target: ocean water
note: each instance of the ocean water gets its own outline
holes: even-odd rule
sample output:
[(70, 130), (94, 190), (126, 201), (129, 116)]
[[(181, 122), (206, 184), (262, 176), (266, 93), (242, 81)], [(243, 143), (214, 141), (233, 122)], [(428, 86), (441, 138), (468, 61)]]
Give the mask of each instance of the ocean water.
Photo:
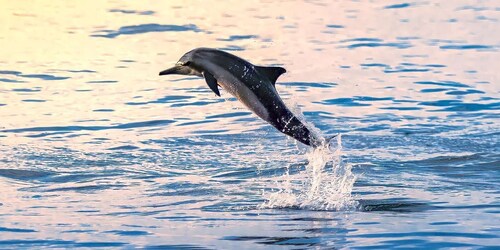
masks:
[[(83, 1), (0, 1), (0, 26), (0, 249), (33, 248), (265, 249), (410, 248), (430, 249), (441, 248), (495, 249), (500, 247), (500, 72), (500, 3), (494, 0), (412, 1)], [(217, 98), (200, 78), (176, 76), (158, 77), (158, 72), (173, 65), (185, 52), (197, 47), (220, 48), (259, 65), (280, 65), (289, 71), (278, 79), (277, 90), (290, 107), (325, 136), (339, 134), (329, 149), (312, 150), (283, 135), (250, 112), (226, 92)]]

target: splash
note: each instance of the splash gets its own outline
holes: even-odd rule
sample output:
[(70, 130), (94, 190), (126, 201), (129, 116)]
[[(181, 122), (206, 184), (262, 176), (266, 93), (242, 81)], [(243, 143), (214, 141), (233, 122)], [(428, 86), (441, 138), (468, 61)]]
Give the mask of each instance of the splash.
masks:
[(291, 175), (289, 169), (285, 175), (276, 181), (280, 189), (276, 192), (268, 193), (263, 193), (266, 200), (261, 206), (261, 208), (294, 208), (316, 210), (348, 210), (357, 207), (358, 203), (351, 194), (356, 177), (352, 172), (352, 165), (344, 163), (341, 158), (342, 152), (341, 135), (337, 135), (336, 145), (320, 147), (306, 153), (308, 163), (305, 169), (297, 174)]

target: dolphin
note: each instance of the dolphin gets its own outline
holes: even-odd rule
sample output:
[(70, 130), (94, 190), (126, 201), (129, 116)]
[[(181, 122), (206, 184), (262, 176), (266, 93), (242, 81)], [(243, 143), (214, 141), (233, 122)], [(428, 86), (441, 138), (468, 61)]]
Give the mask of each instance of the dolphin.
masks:
[(174, 66), (159, 73), (160, 76), (173, 74), (184, 75), (193, 75), (205, 78), (206, 82), (211, 90), (220, 97), (219, 86), (235, 97), (254, 113), (259, 117), (273, 126), (281, 132), (291, 137), (304, 144), (315, 148), (329, 143), (331, 138), (325, 139), (314, 133), (296, 116), (289, 110), (280, 97), (275, 87), (275, 83), (278, 77), (287, 71), (281, 67), (270, 67), (256, 66), (241, 58), (221, 50), (206, 48), (196, 48), (184, 54)]

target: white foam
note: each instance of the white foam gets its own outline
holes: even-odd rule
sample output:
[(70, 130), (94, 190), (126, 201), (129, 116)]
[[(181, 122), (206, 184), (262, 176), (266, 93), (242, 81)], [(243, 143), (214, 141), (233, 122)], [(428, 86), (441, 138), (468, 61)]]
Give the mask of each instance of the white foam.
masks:
[(358, 204), (352, 195), (352, 190), (356, 177), (351, 171), (352, 165), (344, 163), (341, 158), (342, 152), (341, 135), (337, 135), (337, 145), (330, 145), (330, 147), (320, 147), (306, 153), (308, 163), (305, 169), (298, 174), (290, 175), (289, 171), (275, 182), (278, 186), (278, 191), (263, 194), (266, 200), (260, 207), (263, 208), (294, 208), (316, 210), (347, 210), (355, 208)]

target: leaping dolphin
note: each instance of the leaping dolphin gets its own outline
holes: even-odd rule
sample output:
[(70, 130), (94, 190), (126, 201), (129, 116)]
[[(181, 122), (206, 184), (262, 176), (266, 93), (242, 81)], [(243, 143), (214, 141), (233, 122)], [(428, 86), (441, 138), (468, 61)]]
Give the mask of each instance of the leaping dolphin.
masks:
[(181, 57), (174, 67), (161, 71), (159, 75), (179, 74), (180, 75), (192, 75), (204, 77), (210, 89), (218, 96), (220, 96), (218, 86), (220, 86), (236, 98), (258, 116), (273, 126), (281, 132), (292, 137), (302, 143), (313, 147), (317, 147), (328, 142), (331, 138), (326, 140), (315, 134), (288, 109), (280, 97), (275, 87), (275, 82), (280, 75), (287, 71), (281, 67), (270, 67), (256, 66), (243, 59), (229, 53), (220, 50), (208, 48), (197, 48), (188, 52)]

